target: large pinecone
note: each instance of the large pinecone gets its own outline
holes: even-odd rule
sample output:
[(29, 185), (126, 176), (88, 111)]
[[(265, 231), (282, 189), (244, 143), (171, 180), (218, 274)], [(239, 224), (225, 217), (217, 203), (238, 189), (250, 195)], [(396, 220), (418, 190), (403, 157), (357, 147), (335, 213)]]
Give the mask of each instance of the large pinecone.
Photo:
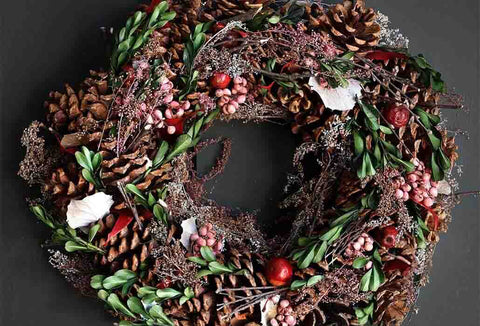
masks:
[[(216, 325), (220, 326), (235, 325), (245, 325), (254, 320), (253, 316), (257, 313), (254, 306), (248, 307), (248, 309), (241, 311), (230, 316), (238, 305), (232, 304), (240, 296), (247, 296), (260, 293), (259, 290), (227, 291), (226, 295), (217, 294), (217, 291), (230, 288), (255, 287), (268, 286), (266, 278), (263, 274), (264, 266), (266, 262), (263, 256), (257, 254), (247, 253), (241, 253), (236, 250), (229, 250), (223, 257), (236, 266), (236, 268), (245, 270), (245, 273), (240, 275), (231, 274), (225, 275), (216, 275), (206, 277), (209, 288), (200, 288), (196, 289), (196, 298), (187, 304), (180, 305), (177, 299), (166, 303), (165, 312), (174, 319), (177, 325), (188, 326), (193, 326)], [(218, 305), (223, 304), (223, 308), (217, 311)]]
[[(114, 227), (118, 217), (118, 214), (109, 214), (98, 222), (101, 227), (93, 243), (98, 247), (105, 250), (106, 255), (96, 255), (95, 261), (98, 265), (112, 273), (120, 269), (129, 269), (133, 271), (139, 271), (142, 263), (146, 261), (156, 244), (151, 237), (150, 228), (143, 226), (142, 229), (135, 220), (131, 222), (129, 226), (124, 228), (117, 234), (112, 237), (108, 241), (108, 236)], [(145, 277), (146, 283), (153, 278), (153, 271), (148, 271)], [(144, 215), (139, 212), (139, 218), (145, 225), (147, 219)]]
[(349, 51), (357, 51), (378, 45), (381, 30), (379, 25), (375, 22), (376, 14), (372, 8), (365, 8), (365, 0), (356, 0), (355, 4), (351, 1), (345, 1), (341, 4), (338, 4), (333, 7), (324, 15), (319, 18), (323, 21), (323, 28), (336, 40), (341, 44), (345, 44)]
[(68, 83), (65, 87), (65, 93), (57, 92), (50, 92), (50, 98), (44, 103), (48, 111), (47, 120), (56, 131), (63, 132), (87, 131), (89, 132), (101, 130), (103, 123), (107, 116), (109, 107), (113, 96), (108, 89), (107, 73), (99, 73), (91, 71), (91, 76), (85, 79), (81, 85), (80, 89), (77, 93)]

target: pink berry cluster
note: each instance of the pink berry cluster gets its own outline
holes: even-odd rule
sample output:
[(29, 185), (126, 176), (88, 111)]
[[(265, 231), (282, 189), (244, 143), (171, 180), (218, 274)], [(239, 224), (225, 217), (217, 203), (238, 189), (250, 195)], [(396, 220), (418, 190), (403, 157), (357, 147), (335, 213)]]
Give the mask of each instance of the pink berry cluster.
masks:
[(280, 301), (278, 297), (270, 298), (276, 305), (278, 302), (277, 315), (270, 320), (270, 326), (294, 326), (297, 322), (295, 316), (293, 316), (293, 309), (289, 301), (285, 299)]
[(345, 251), (345, 255), (350, 258), (358, 257), (359, 256), (364, 252), (368, 252), (372, 250), (373, 250), (373, 245), (374, 241), (372, 237), (366, 233), (362, 233), (358, 239), (350, 243), (347, 247)]
[(206, 246), (210, 247), (215, 254), (220, 253), (223, 248), (223, 243), (222, 245), (223, 237), (217, 237), (217, 233), (213, 230), (213, 226), (211, 223), (207, 223), (198, 230), (198, 232), (192, 234), (190, 237), (191, 244), (193, 248), (194, 253), (196, 254), (200, 253), (201, 247)]
[(226, 88), (222, 89), (216, 89), (215, 95), (219, 98), (217, 102), (218, 106), (222, 109), (223, 114), (234, 114), (238, 108), (240, 104), (245, 103), (248, 91), (247, 86), (247, 80), (242, 77), (235, 77), (233, 80), (233, 89)]
[(417, 159), (414, 159), (415, 171), (411, 172), (406, 175), (406, 179), (402, 177), (399, 177), (394, 180), (394, 185), (396, 189), (396, 193), (395, 194), (396, 198), (406, 201), (410, 198), (417, 203), (424, 205), (426, 207), (431, 207), (434, 203), (435, 198), (438, 196), (438, 183), (431, 180), (431, 171), (425, 168), (425, 164)]

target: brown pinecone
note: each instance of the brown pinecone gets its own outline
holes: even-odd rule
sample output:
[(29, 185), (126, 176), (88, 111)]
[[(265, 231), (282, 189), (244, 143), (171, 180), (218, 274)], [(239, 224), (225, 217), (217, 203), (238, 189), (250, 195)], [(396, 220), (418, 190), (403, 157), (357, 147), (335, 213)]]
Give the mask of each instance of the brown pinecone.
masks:
[(178, 300), (168, 301), (165, 307), (165, 312), (175, 320), (176, 325), (189, 326), (194, 326), (214, 325), (218, 326), (237, 325), (245, 325), (254, 320), (255, 307), (252, 306), (245, 310), (235, 313), (230, 319), (230, 315), (238, 305), (233, 304), (225, 305), (222, 310), (217, 311), (217, 305), (231, 303), (236, 300), (235, 295), (240, 296), (248, 296), (261, 293), (259, 290), (227, 291), (227, 295), (221, 295), (216, 292), (222, 289), (248, 287), (255, 287), (268, 286), (267, 281), (263, 273), (265, 263), (265, 258), (259, 254), (245, 253), (232, 249), (223, 256), (237, 268), (245, 270), (245, 274), (239, 275), (232, 274), (208, 276), (208, 282), (206, 283), (210, 288), (205, 288), (199, 287), (195, 290), (196, 298), (184, 305), (180, 305)]
[(376, 14), (372, 8), (365, 8), (365, 0), (356, 0), (355, 4), (351, 1), (344, 1), (343, 4), (338, 4), (330, 8), (326, 15), (319, 17), (323, 22), (324, 29), (329, 32), (333, 39), (338, 41), (341, 44), (345, 44), (349, 51), (357, 51), (375, 46), (379, 43), (380, 30), (380, 26), (375, 22)]
[(381, 286), (377, 292), (376, 298), (377, 302), (375, 313), (375, 318), (377, 323), (383, 322), (386, 325), (400, 325), (409, 311), (411, 306), (415, 299), (415, 291), (411, 277), (407, 277), (399, 276), (398, 273), (393, 273), (385, 284)]
[[(118, 214), (109, 214), (97, 223), (101, 226), (94, 241), (94, 245), (105, 250), (106, 254), (102, 256), (98, 254), (95, 258), (95, 263), (108, 270), (112, 273), (120, 269), (129, 269), (135, 272), (139, 270), (142, 263), (146, 261), (156, 244), (151, 237), (150, 228), (146, 227), (146, 217), (139, 212), (139, 217), (143, 224), (142, 229), (135, 220), (108, 241), (108, 235), (112, 230), (118, 218)], [(153, 278), (153, 270), (146, 272), (145, 283)]]
[(202, 10), (201, 17), (209, 21), (216, 20), (223, 20), (231, 18), (235, 16), (246, 14), (248, 11), (258, 9), (256, 8), (261, 8), (266, 1), (264, 0), (250, 0), (252, 1), (244, 0), (207, 0), (205, 4), (202, 6)]
[(71, 199), (81, 198), (88, 194), (93, 194), (95, 189), (93, 185), (89, 183), (83, 178), (82, 173), (77, 167), (75, 163), (71, 162), (64, 167), (57, 167), (52, 173), (50, 178), (45, 181), (43, 192), (48, 196), (52, 198), (61, 213), (66, 213), (66, 207)]
[(47, 120), (54, 129), (60, 132), (90, 131), (89, 132), (101, 130), (103, 126), (103, 122), (106, 118), (108, 113), (108, 109), (112, 99), (112, 94), (109, 94), (108, 83), (107, 79), (108, 73), (98, 73), (91, 70), (90, 77), (85, 79), (81, 85), (80, 89), (77, 93), (69, 84), (65, 85), (65, 93), (57, 92), (50, 92), (50, 98), (44, 103), (48, 111), (47, 116)]

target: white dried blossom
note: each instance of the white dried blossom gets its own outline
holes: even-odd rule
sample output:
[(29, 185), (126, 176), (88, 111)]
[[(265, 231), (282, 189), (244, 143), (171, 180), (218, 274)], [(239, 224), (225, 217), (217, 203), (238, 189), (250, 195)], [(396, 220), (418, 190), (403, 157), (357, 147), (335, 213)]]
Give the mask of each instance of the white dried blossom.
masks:
[(114, 202), (112, 196), (106, 194), (102, 192), (99, 192), (93, 195), (88, 196), (81, 200), (72, 200), (68, 206), (67, 211), (67, 221), (70, 227), (74, 229), (87, 226), (92, 223), (96, 222), (108, 214)]
[(377, 12), (377, 16), (376, 23), (379, 24), (381, 29), (379, 45), (382, 46), (393, 48), (408, 49), (409, 45), (409, 39), (402, 34), (399, 29), (394, 29), (390, 27), (390, 22), (389, 17), (380, 12)]

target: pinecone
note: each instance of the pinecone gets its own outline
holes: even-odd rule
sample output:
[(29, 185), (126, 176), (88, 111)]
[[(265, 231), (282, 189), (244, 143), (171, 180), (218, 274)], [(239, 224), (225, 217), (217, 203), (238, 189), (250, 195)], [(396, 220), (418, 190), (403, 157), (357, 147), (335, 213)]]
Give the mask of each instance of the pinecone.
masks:
[(349, 51), (357, 51), (378, 45), (380, 33), (380, 26), (375, 22), (376, 14), (372, 8), (365, 8), (365, 0), (356, 0), (355, 4), (351, 1), (344, 1), (343, 4), (338, 4), (331, 8), (325, 15), (319, 17), (323, 22), (324, 29), (329, 32), (333, 39), (338, 41), (341, 44), (345, 44)]
[[(237, 268), (245, 270), (245, 274), (237, 275), (232, 274), (224, 275), (215, 275), (206, 277), (211, 288), (205, 288), (199, 287), (195, 289), (196, 298), (187, 304), (180, 305), (178, 300), (170, 300), (165, 306), (165, 312), (175, 320), (176, 325), (188, 326), (192, 325), (216, 325), (220, 326), (235, 325), (245, 325), (250, 322), (253, 322), (253, 316), (256, 311), (254, 306), (234, 314), (230, 317), (237, 305), (233, 304), (229, 304), (235, 302), (237, 296), (248, 296), (261, 293), (259, 290), (227, 291), (227, 295), (218, 294), (217, 291), (228, 288), (257, 287), (268, 285), (266, 278), (263, 273), (264, 266), (266, 262), (264, 257), (258, 254), (246, 253), (241, 253), (237, 250), (231, 249), (223, 256)], [(217, 311), (217, 304), (228, 304), (224, 305), (222, 310)]]
[(84, 179), (80, 170), (78, 170), (76, 164), (71, 162), (64, 167), (57, 167), (52, 173), (50, 178), (45, 181), (43, 191), (48, 197), (52, 197), (54, 203), (63, 216), (66, 212), (66, 207), (71, 199), (81, 198), (88, 194), (93, 194), (95, 189), (93, 185), (89, 183)]
[(380, 287), (376, 294), (377, 302), (375, 314), (375, 318), (377, 323), (383, 322), (386, 325), (400, 325), (406, 316), (410, 309), (411, 304), (415, 301), (415, 297), (412, 278), (408, 277), (404, 277), (400, 276), (395, 272), (384, 285)]
[[(117, 234), (113, 236), (108, 241), (108, 236), (114, 227), (118, 217), (117, 214), (109, 214), (97, 223), (101, 226), (93, 245), (105, 250), (106, 254), (102, 256), (98, 254), (95, 258), (95, 263), (108, 270), (111, 274), (120, 269), (129, 269), (133, 271), (139, 271), (141, 264), (146, 261), (150, 254), (156, 243), (151, 237), (149, 228), (145, 226), (147, 220), (146, 216), (139, 212), (139, 217), (144, 225), (142, 230), (136, 221), (131, 222), (129, 226), (124, 228)], [(149, 270), (146, 274), (144, 281), (146, 283), (153, 278), (153, 270)]]
[(107, 77), (108, 73), (99, 73), (91, 71), (91, 76), (85, 79), (77, 93), (69, 84), (65, 85), (65, 93), (55, 92), (50, 93), (50, 99), (45, 102), (45, 106), (48, 110), (47, 121), (51, 124), (52, 128), (60, 132), (67, 132), (86, 131), (91, 132), (100, 130), (103, 126), (103, 121), (107, 118), (108, 110), (113, 94), (109, 94)]
[(231, 18), (235, 16), (246, 14), (248, 11), (258, 9), (256, 8), (261, 8), (266, 1), (264, 0), (250, 0), (252, 1), (244, 0), (208, 0), (202, 7), (203, 11), (201, 15), (202, 18), (212, 21), (213, 20), (223, 20)]

